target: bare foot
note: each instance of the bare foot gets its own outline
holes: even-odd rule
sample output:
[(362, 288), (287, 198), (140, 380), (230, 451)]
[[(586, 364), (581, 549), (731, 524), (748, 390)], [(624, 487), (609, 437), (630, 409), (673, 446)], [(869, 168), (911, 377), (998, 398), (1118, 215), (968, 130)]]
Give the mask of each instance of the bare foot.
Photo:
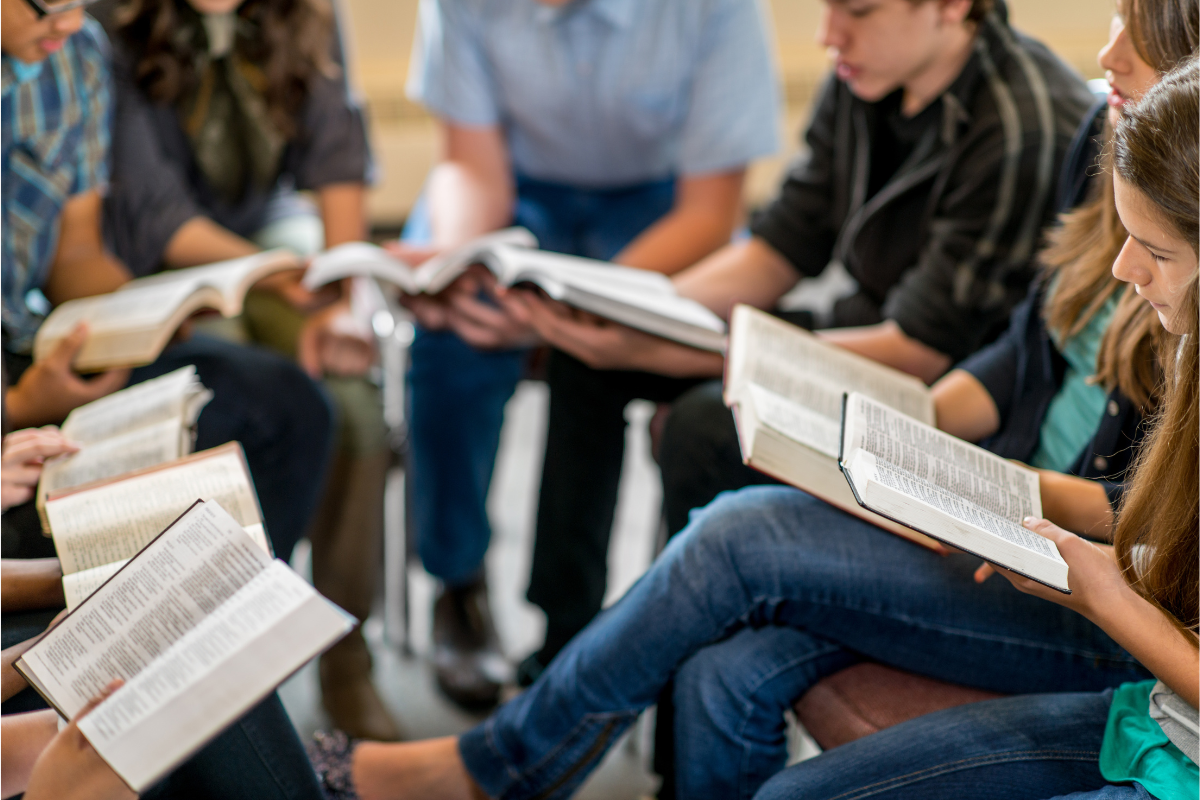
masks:
[(351, 770), (356, 790), (361, 800), (399, 800), (403, 798), (420, 798), (424, 800), (488, 800), (487, 796), (469, 775), (459, 753), (456, 736), (428, 740), (393, 744), (366, 742), (359, 744), (354, 750)]

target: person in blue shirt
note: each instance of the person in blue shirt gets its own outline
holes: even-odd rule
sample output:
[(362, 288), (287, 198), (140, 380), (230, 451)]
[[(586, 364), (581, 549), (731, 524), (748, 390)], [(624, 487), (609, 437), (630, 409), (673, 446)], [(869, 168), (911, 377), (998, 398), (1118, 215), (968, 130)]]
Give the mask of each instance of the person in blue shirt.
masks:
[[(528, 227), (546, 249), (672, 274), (726, 244), (738, 223), (746, 166), (778, 148), (779, 104), (764, 21), (756, 0), (539, 0), (425, 0), (420, 7), (418, 42), (409, 91), (439, 119), (443, 152), (397, 251), (414, 261), (512, 223)], [(414, 518), (423, 565), (445, 585), (434, 607), (435, 664), (440, 687), (466, 706), (494, 703), (505, 671), (489, 616), (482, 566), (490, 535), (485, 505), (506, 402), (523, 373), (531, 338), (490, 303), (488, 276), (473, 273), (437, 298), (408, 300), (421, 325), (412, 349), (412, 425)], [(605, 458), (591, 463), (590, 485), (615, 488), (620, 472), (624, 405), (635, 397), (670, 399), (695, 383), (640, 373), (598, 373), (555, 351), (548, 362), (552, 420), (572, 419), (578, 409), (561, 398), (583, 384), (596, 384), (607, 425), (567, 424), (571, 436), (611, 438)], [(549, 614), (549, 641), (568, 636), (589, 619), (603, 596), (610, 517), (598, 514), (588, 536), (571, 537), (572, 558), (560, 558), (543, 545), (562, 539), (540, 530), (530, 598)], [(556, 474), (580, 447), (552, 433), (543, 477)], [(566, 577), (583, 591), (583, 611), (546, 577)]]

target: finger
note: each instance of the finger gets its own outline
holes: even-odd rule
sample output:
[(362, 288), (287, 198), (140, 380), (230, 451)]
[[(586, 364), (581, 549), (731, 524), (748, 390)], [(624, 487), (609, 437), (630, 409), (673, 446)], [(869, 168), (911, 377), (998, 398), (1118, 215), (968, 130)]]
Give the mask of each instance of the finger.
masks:
[(127, 384), (131, 374), (131, 369), (120, 369), (107, 371), (89, 379), (85, 382), (86, 388), (85, 392), (86, 396), (94, 400), (112, 393), (123, 388)]
[(64, 337), (46, 359), (51, 365), (65, 370), (69, 369), (79, 351), (87, 340), (89, 332), (86, 322), (79, 322), (66, 337)]
[(18, 465), (38, 459), (48, 458), (68, 452), (78, 452), (79, 445), (69, 440), (56, 430), (50, 431), (35, 428), (30, 436), (23, 437), (5, 448), (3, 457), (6, 464)]
[(985, 562), (974, 572), (974, 579), (976, 583), (982, 583), (995, 574), (995, 570), (990, 564)]
[(322, 377), (321, 362), (320, 332), (310, 325), (305, 325), (302, 329), (297, 344), (297, 361), (302, 370), (313, 380), (318, 380)]
[(477, 325), (500, 329), (510, 326), (512, 322), (504, 310), (493, 305), (479, 301), (475, 297), (462, 294), (458, 294), (451, 298), (449, 305), (453, 312)]
[(76, 723), (97, 707), (101, 703), (111, 695), (125, 683), (122, 679), (114, 679), (99, 694), (88, 701), (71, 720), (72, 725)]
[(1022, 521), (1023, 526), (1027, 529), (1058, 544), (1078, 538), (1076, 534), (1066, 531), (1048, 520), (1027, 515)]

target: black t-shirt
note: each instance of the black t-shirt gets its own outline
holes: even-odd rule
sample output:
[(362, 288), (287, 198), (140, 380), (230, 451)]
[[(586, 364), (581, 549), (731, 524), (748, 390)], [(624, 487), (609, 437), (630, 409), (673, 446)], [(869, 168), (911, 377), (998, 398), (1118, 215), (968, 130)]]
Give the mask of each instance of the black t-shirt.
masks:
[(892, 177), (911, 154), (921, 134), (929, 127), (938, 123), (940, 119), (941, 103), (933, 102), (912, 117), (905, 117), (901, 109), (903, 90), (899, 89), (873, 105), (869, 116), (871, 149), (871, 159), (868, 176), (867, 199), (873, 198)]

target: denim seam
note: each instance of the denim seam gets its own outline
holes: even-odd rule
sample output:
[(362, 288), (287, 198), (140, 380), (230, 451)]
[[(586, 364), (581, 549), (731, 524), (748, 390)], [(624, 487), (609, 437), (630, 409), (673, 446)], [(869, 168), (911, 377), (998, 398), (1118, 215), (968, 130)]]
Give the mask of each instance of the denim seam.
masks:
[[(565, 734), (538, 762), (523, 770), (516, 769), (511, 763), (496, 750), (498, 756), (505, 766), (506, 771), (513, 776), (513, 783), (523, 783), (535, 776), (537, 772), (553, 762), (575, 737), (579, 733), (594, 721), (598, 722), (626, 717), (632, 714), (636, 715), (637, 711), (623, 710), (625, 711), (595, 712), (585, 714), (574, 727)], [(558, 777), (576, 766), (573, 760), (563, 771), (551, 776), (545, 783), (550, 784)]]
[[(1094, 660), (1101, 659), (1121, 663), (1136, 664), (1136, 660), (1131, 656), (1051, 646), (1047, 643), (1004, 636), (981, 634), (969, 630), (921, 622), (909, 616), (849, 603), (809, 597), (786, 597), (755, 595), (750, 605), (750, 609), (757, 609), (767, 605), (801, 602), (820, 607), (868, 614), (895, 621), (923, 630), (933, 631), (962, 638), (994, 642), (1022, 647), (1031, 650)], [(735, 618), (735, 622), (745, 622), (750, 614), (744, 613)], [(822, 635), (804, 626), (789, 626), (798, 628), (817, 636)]]
[(1053, 750), (1040, 750), (1012, 751), (1004, 753), (994, 753), (959, 760), (898, 776), (828, 798), (828, 800), (855, 800), (868, 797), (923, 780), (968, 769), (1020, 761), (1037, 761), (1058, 760), (1087, 761), (1099, 760), (1099, 752), (1087, 750)]
[[(759, 688), (784, 672), (800, 664), (823, 657), (845, 649), (837, 645), (832, 644), (823, 648), (818, 652), (812, 652), (781, 665), (765, 674), (758, 680), (754, 682), (748, 687), (751, 693), (756, 693)], [(749, 760), (750, 748), (743, 744), (741, 766), (738, 779), (738, 797), (747, 797), (745, 779)], [(742, 721), (738, 728), (739, 740), (746, 742), (745, 731), (755, 706), (752, 702), (748, 702), (743, 705)]]

